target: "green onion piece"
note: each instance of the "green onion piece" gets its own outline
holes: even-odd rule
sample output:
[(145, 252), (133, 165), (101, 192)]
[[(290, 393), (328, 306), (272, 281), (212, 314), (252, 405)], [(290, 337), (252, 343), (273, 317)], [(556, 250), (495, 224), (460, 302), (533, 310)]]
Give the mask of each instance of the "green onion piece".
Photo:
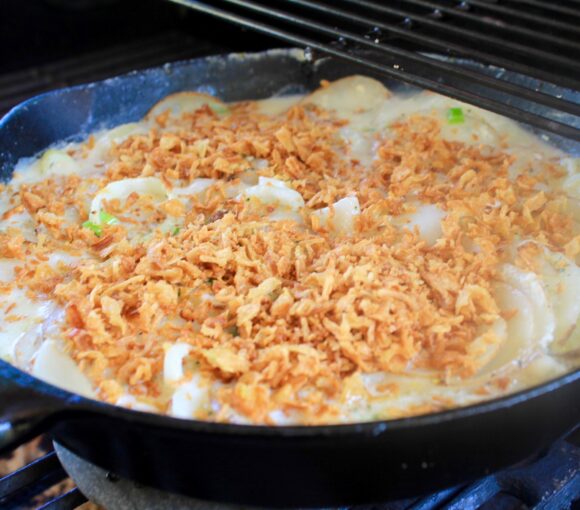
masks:
[(90, 221), (86, 221), (81, 225), (85, 228), (87, 228), (91, 230), (98, 237), (100, 237), (102, 233), (102, 227)]
[(235, 325), (230, 327), (225, 330), (233, 336), (236, 337), (240, 335), (239, 330), (239, 328)]
[(465, 122), (464, 113), (461, 107), (456, 107), (454, 108), (450, 108), (447, 113), (447, 119), (449, 124), (461, 124)]
[(230, 109), (227, 107), (223, 105), (217, 104), (209, 104), (210, 107), (214, 112), (215, 113), (219, 115), (226, 115), (230, 113)]
[(173, 230), (172, 233), (172, 235), (176, 235), (180, 233), (181, 228), (176, 226)]
[(110, 214), (105, 211), (100, 211), (99, 216), (99, 220), (101, 224), (109, 225), (113, 225), (114, 224), (119, 223), (119, 220), (114, 216)]

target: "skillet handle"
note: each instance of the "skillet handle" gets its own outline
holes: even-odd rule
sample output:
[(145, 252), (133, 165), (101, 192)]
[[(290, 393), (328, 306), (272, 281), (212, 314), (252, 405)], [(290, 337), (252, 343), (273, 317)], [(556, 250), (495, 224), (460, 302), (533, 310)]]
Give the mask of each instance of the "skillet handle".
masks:
[(41, 433), (48, 430), (59, 414), (68, 408), (67, 400), (60, 395), (60, 391), (55, 388), (55, 392), (50, 391), (52, 387), (43, 383), (8, 364), (0, 360), (0, 454), (11, 450)]

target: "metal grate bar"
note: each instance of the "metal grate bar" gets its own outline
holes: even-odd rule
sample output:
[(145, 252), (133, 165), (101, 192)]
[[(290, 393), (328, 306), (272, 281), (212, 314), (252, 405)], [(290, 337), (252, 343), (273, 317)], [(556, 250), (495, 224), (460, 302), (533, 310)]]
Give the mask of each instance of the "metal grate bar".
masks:
[[(315, 2), (308, 2), (315, 5), (315, 9), (320, 10), (330, 15), (361, 24), (365, 26), (373, 25), (378, 27), (382, 30), (396, 35), (406, 40), (426, 46), (446, 53), (450, 51), (457, 55), (475, 59), (485, 63), (508, 69), (549, 82), (572, 88), (580, 88), (580, 83), (577, 79), (555, 74), (537, 66), (533, 67), (517, 61), (508, 59), (499, 55), (460, 45), (450, 41), (426, 35), (394, 25), (387, 24), (372, 18), (361, 16), (352, 12), (326, 6)], [(300, 5), (307, 3), (300, 0), (287, 0)], [(400, 18), (404, 21), (412, 18)], [(365, 2), (360, 5), (364, 6)]]
[(72, 510), (76, 508), (86, 502), (87, 502), (87, 498), (77, 489), (79, 488), (74, 488), (68, 492), (54, 499), (40, 507), (36, 510)]
[(511, 15), (520, 19), (536, 23), (540, 26), (548, 26), (560, 30), (565, 30), (577, 33), (578, 29), (578, 26), (558, 21), (548, 18), (539, 16), (499, 5), (496, 3), (492, 3), (480, 0), (469, 0), (468, 4), (496, 13)]
[[(448, 4), (444, 4), (422, 0), (406, 0), (406, 3), (423, 6), (436, 12), (443, 13), (452, 17), (458, 18), (485, 25), (485, 26), (504, 31), (511, 37), (515, 32), (532, 38), (536, 40), (543, 40), (551, 44), (555, 44), (577, 50), (580, 50), (580, 44), (558, 36), (541, 32), (503, 21), (500, 23), (487, 17), (479, 16), (466, 9), (461, 9), (457, 7), (447, 7)], [(580, 13), (575, 13), (576, 16), (580, 16)], [(465, 5), (470, 5), (466, 1)]]
[[(403, 61), (418, 63), (425, 65), (428, 71), (438, 70), (462, 80), (469, 78), (472, 83), (487, 86), (553, 108), (558, 108), (562, 111), (576, 115), (580, 115), (580, 104), (569, 102), (541, 92), (537, 92), (522, 86), (496, 79), (468, 69), (460, 69), (455, 66), (420, 54), (383, 43), (378, 43), (372, 40), (347, 31), (338, 31), (331, 26), (318, 23), (296, 15), (290, 15), (286, 12), (249, 2), (236, 0), (225, 0), (253, 11), (263, 14), (329, 35), (334, 38), (341, 37), (367, 47), (401, 58), (401, 67), (404, 67)], [(317, 8), (317, 4), (304, 0), (289, 0), (294, 3), (311, 8)]]
[(508, 0), (508, 3), (524, 4), (529, 5), (550, 11), (556, 12), (567, 16), (571, 16), (580, 18), (580, 11), (575, 9), (550, 2), (544, 2), (536, 0)]
[[(292, 43), (310, 47), (323, 53), (337, 57), (369, 68), (375, 71), (420, 87), (429, 89), (468, 103), (476, 105), (497, 113), (509, 116), (518, 120), (559, 134), (573, 139), (580, 140), (580, 130), (570, 125), (535, 114), (491, 98), (429, 78), (416, 74), (407, 73), (403, 70), (381, 64), (367, 58), (340, 50), (328, 44), (283, 30), (271, 25), (195, 0), (172, 0), (174, 2), (243, 26)], [(251, 2), (244, 2), (242, 6), (246, 6)]]
[[(548, 25), (549, 27), (553, 23), (563, 25), (552, 27), (559, 31), (563, 30), (577, 35), (577, 27), (571, 23), (548, 19), (548, 23), (545, 23), (545, 19), (537, 15), (527, 13), (513, 10), (509, 8), (503, 8), (493, 12), (497, 17), (485, 16), (491, 23), (495, 23), (497, 27), (507, 26), (508, 20), (513, 16), (519, 22), (524, 21), (527, 25), (529, 22), (536, 23), (544, 28)], [(446, 6), (445, 12), (454, 13), (462, 12), (466, 13), (472, 10), (472, 7), (485, 9), (489, 7), (491, 11), (496, 7), (502, 7), (496, 2), (472, 0), (466, 0), (450, 7), (449, 2), (439, 3), (443, 0), (436, 0), (432, 1), (424, 0), (398, 0), (407, 4), (420, 6), (430, 8), (436, 8), (444, 12), (443, 7)], [(571, 14), (567, 14), (566, 17), (575, 16), (580, 16), (579, 11), (571, 10)], [(553, 8), (545, 4), (541, 6), (544, 10)], [(500, 15), (508, 15), (507, 18), (498, 16), (498, 11)], [(472, 17), (477, 18), (477, 14), (471, 14)], [(521, 26), (511, 24), (510, 27)], [(528, 0), (533, 3), (536, 0)], [(535, 5), (539, 5), (537, 1)], [(557, 6), (554, 7), (557, 11)], [(559, 33), (560, 37), (563, 34)]]
[(457, 487), (447, 489), (421, 498), (409, 506), (404, 510), (438, 510), (442, 508), (444, 504), (460, 493), (462, 489)]
[[(571, 481), (561, 485), (552, 497), (546, 498), (534, 507), (533, 510), (549, 510), (560, 507), (561, 508), (569, 508), (572, 510), (579, 508), (576, 506), (580, 500), (580, 474), (577, 473)], [(554, 499), (558, 499), (558, 503), (563, 503), (563, 505), (556, 506)], [(565, 504), (569, 501), (574, 502), (570, 508)]]
[(501, 490), (495, 477), (492, 476), (484, 479), (469, 486), (445, 505), (445, 510), (463, 510), (467, 508), (478, 508), (484, 503), (489, 500)]
[[(437, 68), (462, 79), (469, 77), (479, 84), (484, 84), (499, 90), (517, 95), (544, 105), (557, 108), (577, 115), (580, 111), (577, 104), (573, 103), (562, 104), (560, 100), (551, 96), (503, 81), (498, 80), (469, 70), (459, 69), (452, 65), (437, 61), (416, 53), (403, 50), (394, 46), (389, 46), (383, 43), (379, 44), (374, 41), (356, 35), (346, 31), (339, 31), (334, 28), (316, 23), (301, 17), (250, 2), (242, 2), (238, 0), (225, 0), (228, 2), (270, 16), (274, 16), (284, 21), (290, 21), (299, 26), (311, 28), (336, 38), (340, 37), (351, 40), (363, 45), (401, 57), (425, 64), (432, 69)], [(313, 9), (318, 9), (328, 15), (328, 8), (307, 0), (287, 0), (288, 2)], [(373, 23), (369, 19), (366, 28), (371, 30)], [(342, 16), (346, 17), (351, 14), (340, 10)], [(330, 13), (337, 13), (335, 9)]]
[(61, 466), (55, 453), (51, 452), (37, 460), (1, 479), (0, 480), (0, 506), (8, 501), (26, 492), (26, 500), (39, 494), (47, 488), (65, 479), (67, 475)]
[(565, 67), (569, 67), (580, 73), (580, 65), (576, 60), (540, 49), (503, 39), (460, 27), (444, 23), (441, 21), (423, 15), (419, 15), (378, 4), (374, 2), (366, 0), (334, 0), (344, 3), (348, 3), (355, 6), (359, 9), (364, 7), (372, 11), (387, 14), (395, 14), (400, 17), (402, 16), (416, 21), (423, 25), (461, 37), (466, 38), (466, 41), (473, 41), (477, 40), (483, 43), (489, 44), (500, 49), (504, 52), (508, 50), (530, 58), (543, 59), (545, 63), (551, 65), (556, 62)]

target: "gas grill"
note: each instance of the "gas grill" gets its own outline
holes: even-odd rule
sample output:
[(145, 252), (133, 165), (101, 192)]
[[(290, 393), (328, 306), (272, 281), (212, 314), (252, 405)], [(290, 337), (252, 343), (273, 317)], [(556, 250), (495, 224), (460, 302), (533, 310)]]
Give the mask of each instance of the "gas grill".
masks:
[[(366, 66), (373, 72), (426, 88), (513, 118), (567, 138), (580, 141), (580, 1), (570, 0), (555, 2), (536, 0), (393, 0), (385, 3), (363, 0), (279, 0), (275, 2), (231, 0), (200, 1), (190, 0), (123, 2), (90, 0), (78, 3), (56, 0), (30, 3), (37, 18), (32, 25), (8, 2), (0, 8), (0, 22), (11, 21), (1, 40), (5, 53), (0, 71), (0, 115), (27, 98), (49, 90), (107, 78), (130, 71), (209, 54), (262, 49), (283, 43), (306, 48), (306, 57), (314, 60), (328, 55)], [(37, 508), (57, 510), (77, 508), (89, 499), (110, 508), (206, 508), (236, 508), (191, 500), (143, 487), (101, 470), (57, 444), (56, 453), (48, 435), (44, 437), (41, 457), (0, 479), (0, 508)], [(510, 469), (487, 476), (471, 484), (454, 487), (428, 495), (371, 507), (364, 510), (580, 509), (580, 433), (579, 429), (538, 456)], [(60, 24), (69, 31), (51, 53), (43, 41), (21, 43), (31, 51), (25, 58), (17, 51), (12, 55), (7, 50), (21, 30), (35, 28), (34, 23), (50, 23), (57, 32)], [(502, 68), (526, 75), (527, 79), (517, 83), (503, 76)], [(41, 496), (48, 489), (69, 479), (59, 495)], [(491, 67), (468, 67), (455, 64), (459, 59), (469, 59)], [(143, 27), (123, 30), (121, 19)], [(97, 35), (98, 26), (110, 34)], [(87, 16), (95, 18), (93, 24), (86, 22)], [(74, 29), (75, 21), (83, 21)]]

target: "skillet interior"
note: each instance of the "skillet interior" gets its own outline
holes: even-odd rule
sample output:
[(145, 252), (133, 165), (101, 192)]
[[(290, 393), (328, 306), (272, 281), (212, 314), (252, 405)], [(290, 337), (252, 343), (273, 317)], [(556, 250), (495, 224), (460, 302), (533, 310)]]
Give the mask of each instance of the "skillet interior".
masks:
[[(55, 437), (69, 449), (107, 469), (144, 483), (205, 499), (265, 506), (319, 506), (377, 502), (460, 482), (521, 460), (537, 452), (580, 421), (580, 404), (575, 396), (580, 388), (580, 370), (531, 391), (479, 405), (423, 417), (361, 425), (265, 428), (194, 422), (138, 413), (83, 399), (53, 388), (3, 363), (0, 367), (0, 395), (6, 404), (2, 412), (13, 427), (4, 428), (4, 440), (17, 439), (21, 431), (30, 433), (43, 419), (55, 422)], [(212, 57), (141, 72), (95, 84), (52, 92), (30, 100), (10, 112), (0, 123), (0, 176), (9, 179), (13, 164), (21, 157), (30, 156), (58, 140), (79, 138), (97, 129), (140, 119), (153, 103), (171, 93), (188, 89), (208, 92), (229, 101), (308, 91), (316, 87), (321, 78), (334, 79), (366, 70), (325, 58), (314, 65), (301, 59), (299, 51), (275, 51), (253, 56)], [(553, 136), (553, 143), (571, 152), (579, 152), (566, 141)], [(408, 87), (386, 81), (386, 86), (400, 90)]]

